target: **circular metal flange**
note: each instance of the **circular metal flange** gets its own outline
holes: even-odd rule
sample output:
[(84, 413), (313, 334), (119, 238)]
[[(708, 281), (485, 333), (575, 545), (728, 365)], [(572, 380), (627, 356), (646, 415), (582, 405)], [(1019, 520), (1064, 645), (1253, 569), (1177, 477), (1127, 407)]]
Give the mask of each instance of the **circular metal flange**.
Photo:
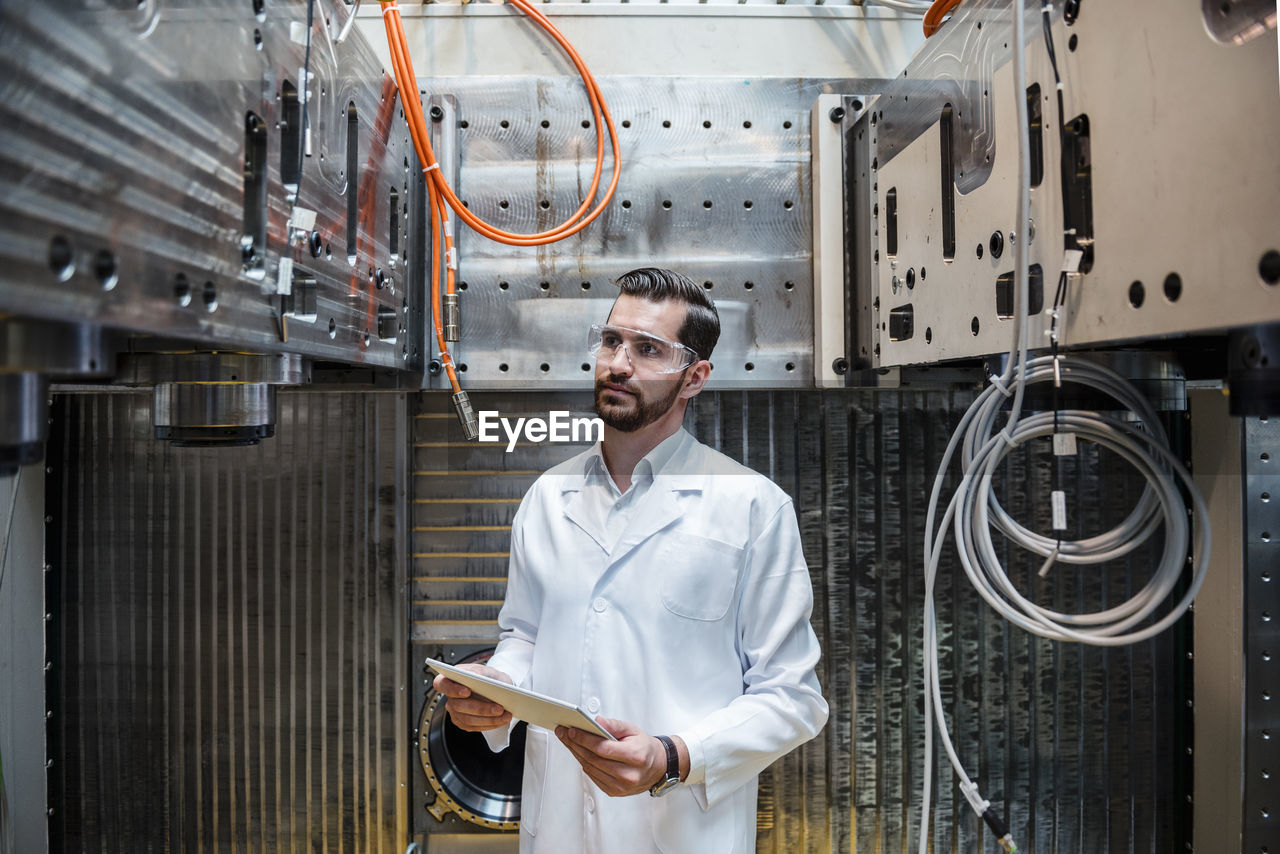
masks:
[[(513, 729), (509, 746), (499, 753), (492, 753), (482, 734), (463, 731), (452, 724), (445, 710), (446, 697), (430, 689), (420, 717), (418, 740), (420, 760), (435, 799), (427, 808), (438, 821), (451, 811), (468, 823), (493, 830), (513, 831), (519, 828), (520, 802), (526, 725), (522, 722)], [(487, 660), (489, 652), (465, 660), (471, 662)]]
[(146, 386), (173, 383), (266, 383), (276, 385), (295, 385), (307, 383), (310, 378), (310, 363), (297, 354), (262, 354), (227, 351), (187, 351), (183, 352), (159, 352), (129, 353), (121, 355), (116, 383)]

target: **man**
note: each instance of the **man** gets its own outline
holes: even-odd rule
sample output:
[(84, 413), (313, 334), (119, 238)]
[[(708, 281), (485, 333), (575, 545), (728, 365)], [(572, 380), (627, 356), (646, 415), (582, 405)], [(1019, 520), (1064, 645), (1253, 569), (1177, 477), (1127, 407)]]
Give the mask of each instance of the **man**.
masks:
[[(521, 811), (520, 852), (691, 852), (755, 852), (756, 776), (774, 760), (818, 734), (828, 715), (814, 671), (820, 651), (809, 621), (813, 596), (792, 502), (774, 483), (697, 442), (681, 427), (688, 402), (704, 388), (712, 368), (708, 360), (719, 336), (718, 313), (702, 288), (680, 274), (648, 267), (625, 274), (607, 324), (592, 327), (588, 350), (596, 358), (595, 405), (605, 427), (603, 442), (548, 471), (531, 487), (513, 521), (507, 594), (499, 616), (502, 638), (487, 667), (473, 666), (478, 672), (612, 716), (597, 719), (618, 741), (561, 726), (554, 734), (531, 726), (527, 732)], [(435, 683), (456, 726), (485, 733), (493, 749), (505, 748), (512, 720), (507, 712), (441, 675)]]

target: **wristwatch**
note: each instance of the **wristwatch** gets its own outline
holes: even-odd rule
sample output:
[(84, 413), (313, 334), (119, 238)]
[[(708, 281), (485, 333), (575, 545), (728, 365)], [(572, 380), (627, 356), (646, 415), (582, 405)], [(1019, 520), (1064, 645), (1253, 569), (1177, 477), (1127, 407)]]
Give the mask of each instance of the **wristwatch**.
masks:
[(659, 797), (665, 794), (680, 783), (679, 756), (674, 742), (669, 736), (661, 735), (657, 739), (664, 745), (667, 758), (667, 764), (665, 776), (648, 791), (652, 797)]

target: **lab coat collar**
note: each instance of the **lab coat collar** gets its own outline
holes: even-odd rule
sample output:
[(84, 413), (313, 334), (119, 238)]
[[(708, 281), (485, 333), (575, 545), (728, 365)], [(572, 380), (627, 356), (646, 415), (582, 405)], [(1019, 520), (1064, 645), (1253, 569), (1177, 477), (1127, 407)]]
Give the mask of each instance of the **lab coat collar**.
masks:
[[(703, 473), (696, 471), (699, 443), (682, 427), (669, 437), (661, 442), (642, 458), (637, 468), (646, 463), (655, 480), (654, 487), (674, 491), (703, 491)], [(581, 466), (562, 482), (561, 493), (580, 492), (587, 479), (594, 476), (609, 477), (608, 470), (603, 458), (602, 442), (598, 441), (581, 457)]]
[[(676, 493), (689, 491), (702, 492), (704, 475), (696, 471), (699, 443), (682, 428), (653, 449), (642, 459), (648, 461), (655, 476), (645, 507), (616, 547), (610, 562), (616, 561), (640, 543), (678, 519), (681, 513)], [(601, 443), (597, 442), (582, 458), (581, 466), (574, 475), (565, 478), (561, 488), (562, 496), (566, 496), (564, 510), (566, 516), (593, 539), (603, 549), (608, 550), (603, 531), (597, 530), (584, 506), (586, 499), (583, 489), (587, 478), (595, 476), (609, 477), (604, 463)]]

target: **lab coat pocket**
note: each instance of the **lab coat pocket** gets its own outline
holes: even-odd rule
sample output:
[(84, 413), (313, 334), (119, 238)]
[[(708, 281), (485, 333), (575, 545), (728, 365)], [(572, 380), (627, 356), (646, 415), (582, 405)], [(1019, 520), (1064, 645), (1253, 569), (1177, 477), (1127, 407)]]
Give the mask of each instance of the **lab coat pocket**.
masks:
[(548, 760), (550, 733), (546, 730), (529, 724), (527, 728), (521, 794), (520, 815), (520, 831), (533, 836), (537, 834), (542, 804), (542, 796), (545, 783)]
[(664, 606), (678, 616), (701, 621), (717, 621), (725, 616), (733, 599), (743, 557), (743, 549), (706, 537), (673, 531), (668, 537), (659, 569), (661, 598)]
[(724, 854), (743, 851), (738, 843), (742, 830), (738, 798), (731, 796), (705, 812), (696, 799), (690, 786), (679, 786), (658, 800), (651, 811), (654, 842), (658, 850), (667, 854)]

